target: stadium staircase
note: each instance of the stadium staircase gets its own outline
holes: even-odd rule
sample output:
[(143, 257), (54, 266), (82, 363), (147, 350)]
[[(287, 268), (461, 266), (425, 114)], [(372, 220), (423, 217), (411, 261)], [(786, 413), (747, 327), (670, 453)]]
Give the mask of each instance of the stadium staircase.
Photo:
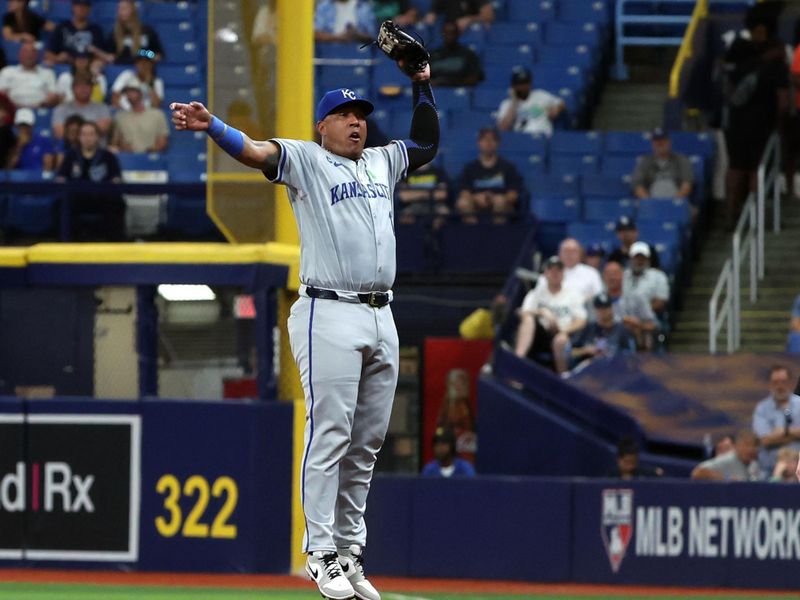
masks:
[[(749, 287), (743, 285), (741, 292), (742, 312), (742, 342), (741, 351), (760, 352), (784, 352), (792, 302), (800, 287), (800, 271), (795, 267), (800, 246), (800, 201), (784, 200), (782, 204), (782, 232), (775, 234), (769, 227), (765, 233), (765, 278), (759, 283), (757, 304), (749, 302)], [(674, 329), (670, 337), (669, 348), (671, 352), (708, 352), (709, 301), (724, 261), (731, 255), (731, 235), (723, 230), (723, 219), (719, 216), (713, 222), (705, 240), (701, 257), (693, 269), (692, 286), (684, 291), (683, 309), (677, 313)], [(725, 336), (723, 332), (721, 346), (725, 345)], [(748, 278), (743, 274), (743, 283)]]

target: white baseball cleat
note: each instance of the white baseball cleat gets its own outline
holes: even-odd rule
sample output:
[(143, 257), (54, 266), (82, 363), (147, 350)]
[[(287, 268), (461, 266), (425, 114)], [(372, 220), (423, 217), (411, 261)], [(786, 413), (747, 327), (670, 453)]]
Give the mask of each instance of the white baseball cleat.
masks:
[(322, 596), (332, 600), (349, 600), (356, 595), (353, 587), (343, 573), (336, 552), (326, 552), (316, 551), (308, 554), (305, 569), (308, 575), (317, 585)]
[(357, 545), (352, 545), (348, 548), (343, 550), (339, 549), (339, 561), (343, 573), (352, 585), (355, 592), (355, 596), (360, 600), (381, 600), (381, 596), (375, 588), (369, 581), (364, 574), (363, 557), (363, 552), (361, 547)]

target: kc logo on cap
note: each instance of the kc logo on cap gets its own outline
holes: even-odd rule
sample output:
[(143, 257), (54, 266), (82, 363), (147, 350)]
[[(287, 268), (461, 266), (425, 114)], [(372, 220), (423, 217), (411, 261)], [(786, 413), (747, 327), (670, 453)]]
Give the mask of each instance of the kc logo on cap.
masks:
[(343, 97), (348, 99), (350, 100), (354, 100), (358, 99), (356, 93), (349, 89), (345, 89), (347, 88), (341, 90), (342, 94)]

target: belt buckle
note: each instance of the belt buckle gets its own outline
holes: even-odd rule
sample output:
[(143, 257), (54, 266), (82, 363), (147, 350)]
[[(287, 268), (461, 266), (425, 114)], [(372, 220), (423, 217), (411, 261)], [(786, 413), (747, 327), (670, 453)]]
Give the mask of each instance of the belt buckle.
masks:
[(386, 294), (383, 292), (369, 292), (368, 305), (375, 308), (380, 308), (386, 305)]

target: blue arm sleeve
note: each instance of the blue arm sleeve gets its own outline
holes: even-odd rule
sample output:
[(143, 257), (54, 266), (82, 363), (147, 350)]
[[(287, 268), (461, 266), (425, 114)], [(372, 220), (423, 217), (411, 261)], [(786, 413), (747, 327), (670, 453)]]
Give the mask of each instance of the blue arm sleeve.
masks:
[(440, 133), (438, 115), (436, 111), (434, 96), (429, 81), (413, 83), (413, 111), (410, 132), (410, 139), (403, 140), (407, 148), (409, 162), (408, 171), (410, 172), (431, 161), (437, 153)]
[(229, 126), (213, 115), (207, 133), (219, 147), (235, 158), (241, 154), (244, 148), (244, 138), (242, 133), (238, 130)]

